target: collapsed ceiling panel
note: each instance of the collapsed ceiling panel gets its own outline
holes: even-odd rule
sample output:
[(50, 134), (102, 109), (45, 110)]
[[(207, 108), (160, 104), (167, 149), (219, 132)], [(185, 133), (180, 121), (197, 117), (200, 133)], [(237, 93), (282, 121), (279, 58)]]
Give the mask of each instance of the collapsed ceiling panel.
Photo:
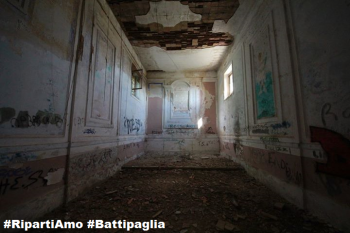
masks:
[(138, 0), (107, 0), (114, 13), (127, 35), (132, 45), (147, 48), (156, 46), (166, 50), (174, 50), (197, 49), (209, 48), (217, 46), (228, 46), (233, 42), (233, 38), (228, 32), (212, 32), (214, 22), (217, 20), (222, 20), (226, 22), (234, 15), (239, 6), (239, 0), (171, 0), (164, 1)]

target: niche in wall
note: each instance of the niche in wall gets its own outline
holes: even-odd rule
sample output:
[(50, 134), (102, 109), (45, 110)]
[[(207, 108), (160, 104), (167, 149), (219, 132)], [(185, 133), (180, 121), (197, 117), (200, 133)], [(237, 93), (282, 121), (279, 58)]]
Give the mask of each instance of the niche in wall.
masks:
[(197, 88), (191, 86), (188, 82), (182, 80), (178, 80), (169, 85), (165, 86), (164, 114), (164, 128), (187, 128), (189, 129), (198, 128), (197, 118), (200, 101), (200, 94)]

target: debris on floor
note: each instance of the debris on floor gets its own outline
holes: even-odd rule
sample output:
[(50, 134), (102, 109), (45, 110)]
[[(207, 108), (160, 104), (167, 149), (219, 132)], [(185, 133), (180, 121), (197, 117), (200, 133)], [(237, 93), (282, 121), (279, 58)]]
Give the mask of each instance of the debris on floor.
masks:
[[(170, 168), (173, 163), (179, 163), (185, 166), (194, 166), (194, 163), (203, 168), (207, 165), (211, 168), (216, 167), (229, 167), (235, 169), (229, 170), (167, 169), (169, 170), (136, 168), (130, 169), (129, 165), (123, 170), (104, 182), (97, 185), (87, 193), (74, 200), (67, 205), (43, 217), (42, 219), (56, 219), (86, 222), (91, 219), (100, 219), (106, 221), (120, 220), (135, 221), (144, 221), (157, 220), (165, 223), (165, 229), (151, 229), (147, 232), (205, 233), (228, 232), (263, 232), (284, 233), (311, 232), (324, 233), (341, 232), (327, 224), (292, 205), (250, 176), (238, 165), (228, 160), (217, 160), (213, 163), (211, 159), (204, 159), (202, 160), (193, 160), (192, 163), (172, 162), (165, 165)], [(103, 232), (128, 232), (124, 229), (119, 230), (112, 229)], [(84, 232), (92, 232), (99, 231), (98, 229), (84, 229)], [(144, 164), (150, 167), (155, 165), (151, 160)], [(144, 232), (140, 229), (134, 229), (130, 232)], [(51, 232), (48, 230), (41, 230), (37, 232)]]
[(128, 169), (139, 169), (137, 168), (150, 169), (158, 168), (161, 169), (173, 169), (177, 168), (179, 169), (208, 170), (212, 169), (221, 170), (230, 170), (243, 169), (242, 167), (230, 160), (223, 158), (218, 158), (202, 157), (196, 156), (198, 157), (190, 156), (172, 156), (170, 159), (169, 156), (151, 156), (147, 155), (149, 156), (144, 156), (129, 162), (122, 167)]

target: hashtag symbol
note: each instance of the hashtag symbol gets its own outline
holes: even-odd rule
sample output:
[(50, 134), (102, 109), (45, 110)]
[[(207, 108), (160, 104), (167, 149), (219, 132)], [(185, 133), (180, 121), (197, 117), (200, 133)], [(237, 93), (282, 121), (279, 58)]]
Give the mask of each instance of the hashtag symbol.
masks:
[(11, 220), (7, 220), (5, 221), (4, 222), (4, 227), (5, 229), (10, 228), (11, 224)]
[(86, 223), (88, 224), (87, 227), (89, 228), (93, 228), (95, 223), (94, 224), (94, 220), (90, 220)]

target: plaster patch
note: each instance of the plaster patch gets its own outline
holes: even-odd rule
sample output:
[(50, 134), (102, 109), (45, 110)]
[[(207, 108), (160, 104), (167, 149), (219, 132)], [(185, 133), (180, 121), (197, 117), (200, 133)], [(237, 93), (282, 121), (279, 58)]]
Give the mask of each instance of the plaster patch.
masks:
[(47, 173), (47, 177), (46, 175), (45, 180), (47, 180), (47, 185), (51, 185), (56, 184), (62, 181), (65, 169), (63, 168), (61, 168), (57, 170), (56, 171)]
[(190, 10), (188, 5), (184, 5), (179, 2), (160, 1), (162, 2), (150, 2), (150, 10), (147, 15), (139, 16), (135, 16), (137, 23), (145, 25), (152, 23), (157, 23), (161, 24), (165, 27), (173, 27), (181, 22), (189, 22), (200, 21), (203, 17), (199, 14), (195, 14)]
[(221, 32), (227, 32), (231, 31), (229, 29), (229, 23), (231, 23), (230, 21), (227, 23), (226, 24), (224, 20), (215, 20), (213, 26), (212, 30), (214, 33)]

